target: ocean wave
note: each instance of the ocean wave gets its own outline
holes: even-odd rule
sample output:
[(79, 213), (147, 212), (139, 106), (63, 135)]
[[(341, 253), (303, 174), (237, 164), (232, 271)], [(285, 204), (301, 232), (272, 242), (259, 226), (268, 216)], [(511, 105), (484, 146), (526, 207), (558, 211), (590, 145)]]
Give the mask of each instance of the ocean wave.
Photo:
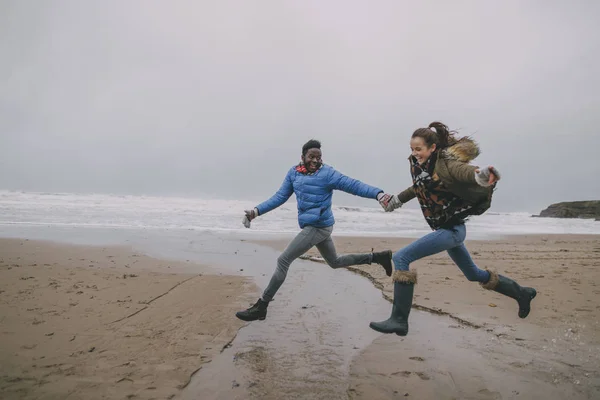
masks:
[[(242, 227), (243, 210), (254, 207), (256, 202), (248, 200), (221, 200), (194, 198), (131, 196), (100, 194), (45, 193), (0, 191), (0, 225), (5, 227), (24, 226), (54, 226), (121, 229), (158, 229), (205, 230), (254, 233), (252, 232), (296, 234), (299, 230), (295, 204), (287, 204), (253, 221), (250, 232)], [(412, 237), (422, 235), (430, 231), (418, 209), (400, 209), (388, 214), (378, 207), (358, 207), (339, 205), (333, 207), (336, 222), (335, 235), (401, 236)], [(600, 234), (600, 223), (592, 220), (533, 218), (527, 213), (509, 213), (489, 212), (481, 216), (472, 217), (467, 225), (470, 238), (498, 235), (571, 233), (584, 234)]]

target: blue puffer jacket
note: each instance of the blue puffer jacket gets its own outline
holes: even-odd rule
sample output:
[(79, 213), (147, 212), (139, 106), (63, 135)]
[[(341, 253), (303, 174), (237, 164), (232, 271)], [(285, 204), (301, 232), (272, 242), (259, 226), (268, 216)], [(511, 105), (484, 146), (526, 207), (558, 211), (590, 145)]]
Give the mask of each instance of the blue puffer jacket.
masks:
[(377, 195), (384, 190), (366, 184), (358, 180), (347, 177), (330, 166), (325, 165), (312, 175), (307, 175), (296, 171), (296, 167), (292, 167), (288, 172), (279, 190), (269, 199), (257, 206), (259, 215), (263, 215), (285, 203), (293, 193), (296, 195), (298, 207), (298, 220), (300, 228), (307, 226), (313, 226), (319, 228), (332, 226), (335, 222), (331, 207), (333, 190), (339, 190), (362, 197), (376, 199)]

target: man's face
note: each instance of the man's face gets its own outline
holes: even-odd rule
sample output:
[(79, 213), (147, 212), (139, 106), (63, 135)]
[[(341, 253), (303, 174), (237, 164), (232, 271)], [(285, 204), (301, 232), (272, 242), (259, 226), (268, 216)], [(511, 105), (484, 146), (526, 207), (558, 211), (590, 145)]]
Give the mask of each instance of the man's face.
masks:
[(308, 150), (304, 156), (302, 160), (304, 164), (309, 172), (313, 172), (317, 171), (322, 164), (322, 153), (320, 149), (314, 148)]

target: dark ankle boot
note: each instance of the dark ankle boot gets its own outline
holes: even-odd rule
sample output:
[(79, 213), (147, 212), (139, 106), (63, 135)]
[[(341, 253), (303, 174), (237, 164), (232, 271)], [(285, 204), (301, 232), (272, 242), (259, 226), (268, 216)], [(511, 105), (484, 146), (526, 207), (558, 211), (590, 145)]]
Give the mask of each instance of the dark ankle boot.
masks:
[(268, 302), (264, 301), (259, 298), (257, 302), (251, 307), (243, 311), (236, 312), (236, 317), (244, 321), (265, 320), (267, 315)]
[(533, 288), (527, 287), (523, 287), (513, 280), (502, 275), (497, 274), (495, 271), (487, 270), (490, 274), (490, 279), (486, 284), (481, 284), (483, 288), (495, 291), (516, 300), (519, 306), (519, 310), (518, 314), (520, 318), (526, 318), (530, 312), (530, 303), (537, 296), (537, 291)]
[(394, 285), (394, 296), (392, 312), (389, 319), (381, 322), (371, 322), (369, 326), (376, 331), (383, 333), (395, 333), (400, 336), (406, 336), (408, 332), (408, 319), (412, 305), (414, 286), (417, 281), (417, 277), (416, 272), (408, 271), (402, 271), (396, 270), (393, 275)]
[(381, 264), (385, 271), (387, 276), (392, 276), (392, 252), (389, 250), (379, 252), (372, 252), (372, 263)]

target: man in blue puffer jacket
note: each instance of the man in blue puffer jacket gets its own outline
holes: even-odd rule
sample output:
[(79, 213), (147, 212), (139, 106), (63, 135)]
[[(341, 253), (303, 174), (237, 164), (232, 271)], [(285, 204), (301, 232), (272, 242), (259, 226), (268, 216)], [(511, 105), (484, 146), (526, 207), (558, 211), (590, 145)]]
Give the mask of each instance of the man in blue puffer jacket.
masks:
[(382, 265), (389, 277), (392, 273), (391, 250), (375, 253), (353, 254), (338, 256), (331, 236), (335, 222), (332, 210), (332, 200), (333, 190), (340, 190), (354, 195), (378, 200), (384, 208), (391, 197), (379, 189), (343, 175), (330, 166), (322, 164), (321, 143), (313, 139), (303, 146), (302, 151), (301, 163), (289, 170), (279, 190), (269, 199), (251, 210), (246, 210), (243, 223), (249, 229), (251, 221), (259, 215), (263, 215), (282, 205), (295, 193), (298, 206), (298, 220), (301, 231), (278, 258), (277, 267), (261, 298), (249, 309), (236, 313), (237, 317), (245, 321), (265, 320), (267, 312), (267, 306), (285, 280), (290, 264), (315, 245), (330, 267), (337, 268), (355, 265), (376, 263)]

